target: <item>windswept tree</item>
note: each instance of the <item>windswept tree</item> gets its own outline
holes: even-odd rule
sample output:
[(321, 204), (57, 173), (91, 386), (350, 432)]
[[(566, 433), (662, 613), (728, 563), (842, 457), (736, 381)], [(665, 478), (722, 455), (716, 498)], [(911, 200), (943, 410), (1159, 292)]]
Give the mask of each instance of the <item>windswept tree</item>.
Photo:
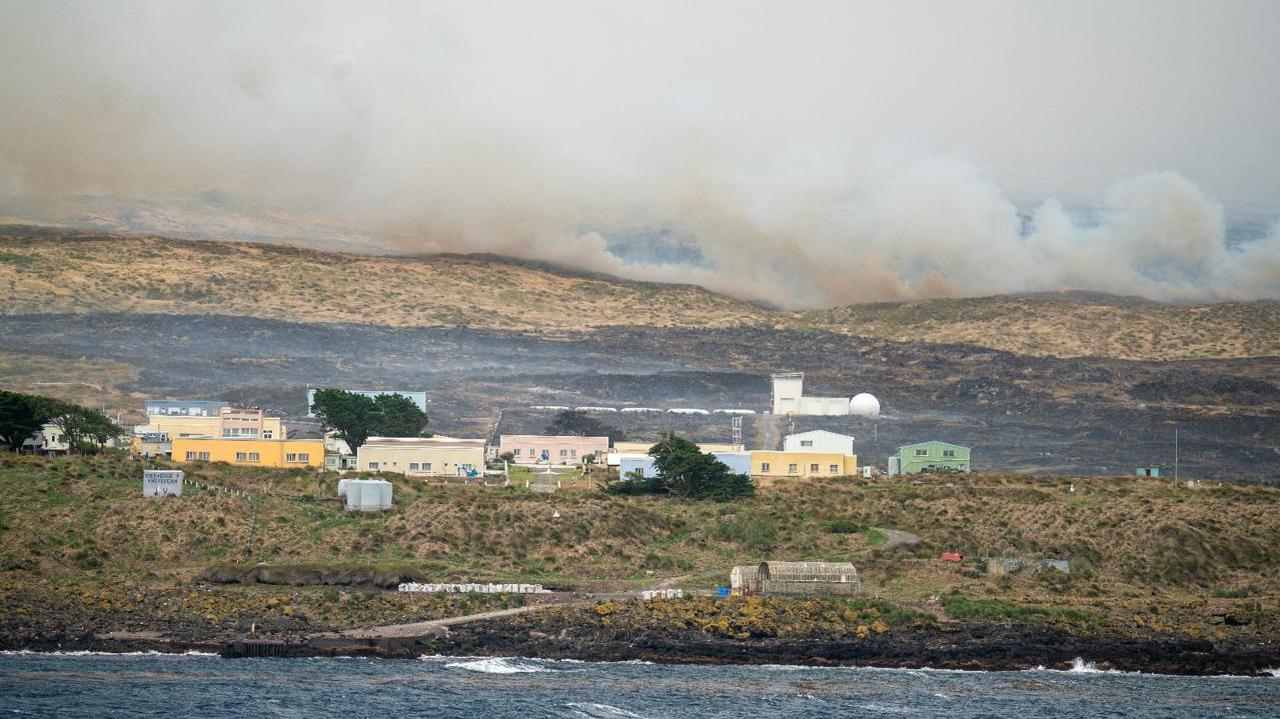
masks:
[(60, 413), (66, 405), (58, 400), (45, 397), (6, 391), (0, 391), (0, 440), (13, 451), (20, 450), (24, 442)]
[(52, 420), (66, 436), (70, 451), (85, 454), (97, 452), (111, 440), (121, 435), (123, 429), (102, 412), (76, 405), (66, 405), (63, 412)]
[(735, 473), (712, 454), (701, 452), (696, 444), (685, 438), (669, 433), (648, 451), (653, 460), (656, 476), (652, 478), (634, 477), (610, 485), (609, 491), (616, 494), (668, 494), (685, 498), (724, 501), (754, 496), (755, 485), (748, 475)]
[(611, 445), (626, 438), (624, 433), (616, 427), (604, 423), (583, 411), (567, 409), (559, 411), (553, 421), (545, 427), (544, 432), (549, 435), (594, 436), (608, 436)]
[(401, 394), (378, 394), (374, 399), (376, 407), (376, 420), (374, 428), (374, 435), (396, 437), (427, 436), (425, 430), (428, 423), (428, 416), (409, 398)]
[(349, 446), (354, 453), (371, 436), (421, 436), (428, 422), (428, 416), (408, 398), (398, 394), (382, 394), (373, 398), (357, 393), (332, 388), (316, 390), (310, 412), (321, 420), (327, 430), (332, 431)]

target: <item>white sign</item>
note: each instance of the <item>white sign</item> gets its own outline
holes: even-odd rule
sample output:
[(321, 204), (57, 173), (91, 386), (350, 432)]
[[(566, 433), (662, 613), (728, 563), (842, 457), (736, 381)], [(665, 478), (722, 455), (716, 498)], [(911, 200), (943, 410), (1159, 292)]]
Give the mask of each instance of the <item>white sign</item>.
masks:
[(183, 478), (183, 472), (179, 470), (144, 470), (143, 485), (143, 497), (152, 497), (180, 496), (182, 492)]

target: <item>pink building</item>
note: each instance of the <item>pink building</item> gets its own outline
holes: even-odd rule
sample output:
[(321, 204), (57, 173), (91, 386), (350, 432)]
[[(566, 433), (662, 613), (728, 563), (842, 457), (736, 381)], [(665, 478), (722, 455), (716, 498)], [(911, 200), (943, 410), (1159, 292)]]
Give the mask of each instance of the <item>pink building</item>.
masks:
[(603, 461), (609, 446), (609, 438), (604, 436), (594, 437), (571, 436), (515, 435), (501, 435), (499, 445), (499, 455), (512, 452), (515, 464), (533, 464), (546, 462), (545, 456), (553, 464), (576, 464), (581, 462), (581, 458), (589, 454), (595, 455), (596, 461)]

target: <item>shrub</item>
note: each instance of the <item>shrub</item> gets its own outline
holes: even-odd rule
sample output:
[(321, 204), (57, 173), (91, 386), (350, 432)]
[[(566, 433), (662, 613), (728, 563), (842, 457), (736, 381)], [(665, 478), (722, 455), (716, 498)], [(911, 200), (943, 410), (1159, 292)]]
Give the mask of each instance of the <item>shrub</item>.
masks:
[(826, 520), (821, 523), (822, 530), (827, 533), (836, 534), (853, 534), (859, 531), (857, 525), (850, 519), (842, 518)]

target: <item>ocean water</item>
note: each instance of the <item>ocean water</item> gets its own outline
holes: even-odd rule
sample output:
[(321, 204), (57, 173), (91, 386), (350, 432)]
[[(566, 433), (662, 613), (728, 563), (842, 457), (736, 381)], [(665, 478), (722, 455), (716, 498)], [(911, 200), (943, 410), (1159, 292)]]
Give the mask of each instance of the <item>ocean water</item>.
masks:
[(1184, 677), (1100, 672), (1081, 662), (1075, 671), (976, 672), (759, 666), (692, 666), (633, 663), (591, 663), (530, 659), (425, 657), (418, 661), (354, 659), (226, 660), (207, 655), (128, 655), (0, 653), (0, 712), (7, 716), (110, 717), (325, 717), (397, 719), (405, 717), (652, 719), (663, 717), (944, 717), (951, 719), (972, 717), (1173, 718), (1280, 717), (1280, 678)]

